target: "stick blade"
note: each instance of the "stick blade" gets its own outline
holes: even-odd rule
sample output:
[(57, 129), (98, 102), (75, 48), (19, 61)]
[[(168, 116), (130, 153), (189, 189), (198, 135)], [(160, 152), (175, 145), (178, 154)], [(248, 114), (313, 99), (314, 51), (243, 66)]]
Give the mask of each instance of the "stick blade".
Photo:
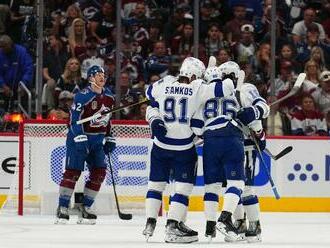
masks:
[(289, 153), (293, 150), (293, 147), (291, 146), (289, 146), (287, 147), (278, 154), (275, 156), (274, 155), (274, 160), (277, 160), (282, 157)]
[(306, 73), (300, 73), (297, 78), (293, 87), (299, 89), (304, 81), (306, 77)]
[(132, 214), (123, 213), (119, 213), (119, 218), (123, 220), (131, 220), (132, 218)]
[(209, 59), (207, 68), (214, 67), (216, 66), (216, 61), (217, 63), (215, 56), (210, 56)]

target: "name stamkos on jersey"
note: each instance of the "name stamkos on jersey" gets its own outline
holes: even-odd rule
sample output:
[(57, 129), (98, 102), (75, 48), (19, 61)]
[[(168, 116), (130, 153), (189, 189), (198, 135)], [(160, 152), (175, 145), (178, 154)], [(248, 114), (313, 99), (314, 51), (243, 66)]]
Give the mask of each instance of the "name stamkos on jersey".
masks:
[(172, 94), (189, 95), (189, 96), (193, 95), (193, 90), (192, 88), (188, 88), (180, 86), (169, 86), (165, 88), (165, 94)]

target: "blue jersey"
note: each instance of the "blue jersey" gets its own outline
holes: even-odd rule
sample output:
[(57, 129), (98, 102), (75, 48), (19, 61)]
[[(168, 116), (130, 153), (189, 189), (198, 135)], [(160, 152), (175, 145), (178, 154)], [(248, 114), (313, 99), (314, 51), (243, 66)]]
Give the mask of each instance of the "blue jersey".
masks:
[(91, 88), (87, 86), (87, 88), (81, 91), (75, 95), (74, 100), (70, 112), (70, 132), (75, 136), (84, 134), (88, 135), (105, 134), (110, 134), (111, 123), (110, 122), (110, 114), (98, 118), (98, 119), (78, 125), (77, 121), (93, 115), (102, 111), (113, 108), (115, 103), (114, 97), (109, 89), (103, 89), (102, 93), (100, 94), (93, 92)]

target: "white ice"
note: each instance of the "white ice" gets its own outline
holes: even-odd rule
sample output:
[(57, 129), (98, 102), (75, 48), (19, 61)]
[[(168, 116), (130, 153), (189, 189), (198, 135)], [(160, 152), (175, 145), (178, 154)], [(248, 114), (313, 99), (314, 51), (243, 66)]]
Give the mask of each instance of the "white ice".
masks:
[(158, 222), (154, 236), (150, 238), (149, 243), (146, 243), (141, 233), (143, 229), (145, 220), (143, 216), (133, 216), (133, 220), (127, 221), (119, 220), (117, 216), (113, 215), (109, 216), (99, 216), (98, 223), (93, 226), (79, 225), (75, 224), (76, 217), (71, 217), (69, 225), (54, 225), (54, 216), (8, 216), (0, 215), (0, 248), (76, 248), (85, 248), (90, 247), (97, 248), (130, 247), (134, 248), (145, 247), (225, 247), (246, 247), (250, 246), (254, 248), (264, 247), (269, 248), (281, 247), (282, 248), (296, 247), (303, 248), (317, 248), (326, 247), (330, 248), (330, 213), (262, 213), (261, 217), (262, 223), (262, 235), (263, 241), (260, 243), (249, 244), (245, 243), (228, 244), (223, 241), (223, 237), (219, 232), (212, 243), (208, 244), (204, 234), (205, 222), (203, 213), (189, 213), (187, 224), (199, 231), (199, 242), (191, 244), (185, 244), (181, 245), (164, 243), (164, 232), (165, 218), (161, 216)]

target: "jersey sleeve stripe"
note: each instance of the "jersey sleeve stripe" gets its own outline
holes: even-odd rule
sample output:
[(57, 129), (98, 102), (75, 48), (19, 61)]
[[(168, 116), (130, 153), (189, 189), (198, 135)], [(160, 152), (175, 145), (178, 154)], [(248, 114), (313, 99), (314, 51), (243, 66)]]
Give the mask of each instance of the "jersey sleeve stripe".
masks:
[(204, 124), (204, 121), (202, 120), (192, 118), (190, 124), (191, 127), (199, 128), (203, 128)]
[(188, 138), (182, 139), (177, 139), (165, 137), (161, 138), (157, 138), (160, 142), (170, 145), (179, 145), (177, 146), (187, 145), (194, 141), (193, 140), (195, 136), (194, 134), (192, 135)]
[(159, 108), (159, 104), (152, 95), (152, 91), (153, 87), (154, 86), (150, 85), (147, 90), (146, 94), (148, 99), (150, 100), (150, 106), (152, 107)]
[(214, 93), (215, 97), (222, 97), (224, 96), (223, 89), (223, 84), (221, 83), (217, 83), (215, 84)]

